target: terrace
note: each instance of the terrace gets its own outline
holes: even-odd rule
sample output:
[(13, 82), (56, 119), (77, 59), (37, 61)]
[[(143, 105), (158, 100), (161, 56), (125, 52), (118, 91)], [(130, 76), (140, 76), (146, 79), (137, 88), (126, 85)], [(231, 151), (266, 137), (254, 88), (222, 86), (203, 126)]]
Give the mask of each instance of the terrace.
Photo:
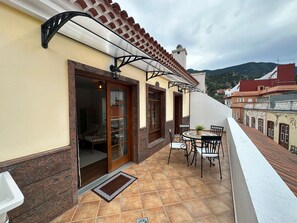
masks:
[(225, 151), (225, 157), (221, 157), (223, 178), (224, 179), (220, 180), (218, 165), (211, 168), (205, 163), (204, 177), (200, 179), (200, 164), (198, 161), (196, 167), (193, 165), (187, 166), (186, 160), (181, 150), (173, 151), (169, 165), (167, 165), (169, 146), (167, 146), (140, 164), (133, 164), (123, 170), (125, 172), (137, 177), (138, 179), (112, 201), (108, 203), (91, 191), (87, 192), (79, 198), (79, 204), (64, 214), (53, 221), (53, 223), (64, 222), (135, 222), (137, 218), (148, 217), (149, 222), (234, 222), (231, 182), (226, 138), (224, 134), (223, 140)]
[[(136, 218), (148, 217), (149, 222), (263, 222), (296, 222), (297, 216), (296, 210), (297, 206), (296, 197), (286, 184), (293, 188), (284, 177), (280, 178), (281, 171), (293, 172), (286, 169), (279, 168), (277, 173), (260, 152), (255, 145), (260, 146), (259, 142), (263, 140), (264, 135), (255, 134), (256, 130), (252, 130), (252, 135), (248, 128), (240, 127), (233, 118), (227, 118), (227, 130), (223, 138), (225, 157), (221, 157), (223, 178), (220, 180), (217, 166), (204, 169), (204, 178), (200, 178), (200, 161), (195, 168), (194, 164), (188, 167), (182, 151), (174, 151), (169, 166), (167, 162), (169, 147), (167, 146), (140, 164), (133, 164), (123, 170), (139, 178), (135, 182), (109, 204), (90, 191), (82, 195), (79, 199), (79, 204), (52, 222), (135, 222)], [(292, 180), (294, 173), (286, 178)], [(243, 130), (247, 132), (252, 141), (248, 137)], [(276, 158), (274, 167), (278, 166)], [(269, 162), (273, 161), (266, 156)]]

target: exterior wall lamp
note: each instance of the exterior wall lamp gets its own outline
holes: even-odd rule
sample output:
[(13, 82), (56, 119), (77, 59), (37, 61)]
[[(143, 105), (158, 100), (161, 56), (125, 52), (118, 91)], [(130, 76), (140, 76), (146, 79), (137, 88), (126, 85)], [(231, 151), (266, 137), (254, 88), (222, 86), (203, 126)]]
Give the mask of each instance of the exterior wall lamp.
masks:
[(121, 70), (120, 71), (119, 66), (118, 68), (115, 62), (115, 65), (110, 65), (110, 69), (112, 76), (113, 79), (118, 80), (120, 76)]

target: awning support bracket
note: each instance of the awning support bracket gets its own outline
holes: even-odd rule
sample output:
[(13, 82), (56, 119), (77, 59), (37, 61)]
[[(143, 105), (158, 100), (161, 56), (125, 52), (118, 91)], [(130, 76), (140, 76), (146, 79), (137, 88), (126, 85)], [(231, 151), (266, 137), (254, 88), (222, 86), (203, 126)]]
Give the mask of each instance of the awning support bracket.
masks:
[(87, 17), (92, 18), (89, 14), (77, 11), (69, 11), (67, 12), (63, 12), (56, 15), (47, 20), (46, 22), (41, 25), (41, 35), (42, 47), (44, 48), (48, 48), (48, 44), (53, 36), (55, 35), (62, 26), (74, 17), (79, 16), (83, 16)]
[(180, 76), (171, 72), (163, 71), (146, 71), (146, 81), (148, 81), (150, 79), (161, 76), (166, 75), (173, 75)]
[(185, 91), (184, 92), (186, 93), (193, 92), (201, 92), (201, 91), (197, 86), (193, 86), (193, 85), (181, 82), (168, 82), (168, 88), (174, 87), (178, 87), (178, 91), (181, 92)]
[[(131, 63), (132, 63), (139, 60), (144, 60), (149, 59), (147, 60), (157, 61), (154, 59), (149, 57), (133, 55), (130, 55), (126, 56), (122, 56), (114, 58), (114, 66), (115, 66), (119, 68)], [(117, 62), (120, 58), (121, 62), (122, 63), (118, 66), (117, 66)]]

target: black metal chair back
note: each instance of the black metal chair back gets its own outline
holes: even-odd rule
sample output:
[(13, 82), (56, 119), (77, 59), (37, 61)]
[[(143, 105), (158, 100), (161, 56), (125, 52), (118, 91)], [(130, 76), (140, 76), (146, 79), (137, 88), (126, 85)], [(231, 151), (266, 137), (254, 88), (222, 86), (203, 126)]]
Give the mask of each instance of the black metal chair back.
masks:
[(202, 136), (201, 139), (201, 146), (199, 150), (200, 150), (201, 162), (201, 178), (203, 175), (203, 158), (208, 158), (209, 162), (210, 162), (210, 166), (214, 165), (213, 161), (216, 157), (218, 160), (219, 166), (220, 178), (222, 179), (221, 167), (220, 160), (219, 152), (222, 136)]
[(222, 136), (224, 129), (224, 127), (222, 126), (211, 125), (210, 130), (210, 132), (215, 134), (219, 136)]
[(202, 154), (219, 154), (219, 150), (222, 136), (201, 136), (201, 147), (205, 149), (202, 152)]
[(173, 137), (172, 131), (173, 130), (169, 129), (168, 130), (170, 141), (170, 150), (168, 158), (168, 163), (169, 165), (171, 153), (172, 149), (179, 149), (184, 150), (184, 155), (186, 156), (187, 160), (187, 165), (188, 163), (188, 157), (187, 146), (185, 142), (174, 142)]
[[(219, 136), (222, 136), (223, 134), (224, 128), (223, 126), (211, 125), (210, 130), (210, 132)], [(223, 158), (224, 156), (224, 152), (223, 145), (221, 142), (220, 144), (222, 148)]]

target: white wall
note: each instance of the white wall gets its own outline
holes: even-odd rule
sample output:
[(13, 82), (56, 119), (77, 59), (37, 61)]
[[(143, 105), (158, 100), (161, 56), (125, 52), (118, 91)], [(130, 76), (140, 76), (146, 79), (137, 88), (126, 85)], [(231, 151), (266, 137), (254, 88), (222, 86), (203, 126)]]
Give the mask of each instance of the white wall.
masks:
[(284, 182), (240, 127), (233, 118), (228, 118), (227, 121), (228, 126), (227, 131), (231, 177), (233, 198), (236, 222), (244, 222), (248, 223), (252, 222), (271, 223), (283, 222), (290, 223), (297, 222), (297, 199), (293, 193)]
[(198, 73), (194, 73), (190, 74), (199, 82), (199, 85), (197, 86), (202, 92), (203, 93), (207, 92), (206, 91), (206, 87), (205, 82), (206, 72), (200, 72)]
[(232, 110), (228, 107), (219, 102), (205, 94), (198, 92), (192, 92), (190, 96), (190, 128), (194, 128), (197, 124), (205, 126), (206, 129), (210, 129), (210, 125), (215, 125), (224, 126), (224, 129), (226, 129), (226, 118), (228, 117), (232, 117)]

